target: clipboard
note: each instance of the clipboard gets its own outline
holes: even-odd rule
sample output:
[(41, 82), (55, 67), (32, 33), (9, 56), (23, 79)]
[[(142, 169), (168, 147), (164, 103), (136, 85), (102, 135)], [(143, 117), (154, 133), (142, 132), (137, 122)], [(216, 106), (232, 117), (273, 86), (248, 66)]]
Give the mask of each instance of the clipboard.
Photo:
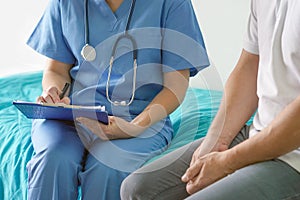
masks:
[(14, 100), (13, 105), (17, 107), (27, 118), (32, 119), (50, 119), (61, 120), (74, 121), (78, 117), (84, 117), (93, 119), (101, 122), (107, 125), (109, 123), (107, 110), (105, 112), (105, 107), (101, 106), (88, 106), (70, 105), (62, 104), (36, 103), (24, 101)]

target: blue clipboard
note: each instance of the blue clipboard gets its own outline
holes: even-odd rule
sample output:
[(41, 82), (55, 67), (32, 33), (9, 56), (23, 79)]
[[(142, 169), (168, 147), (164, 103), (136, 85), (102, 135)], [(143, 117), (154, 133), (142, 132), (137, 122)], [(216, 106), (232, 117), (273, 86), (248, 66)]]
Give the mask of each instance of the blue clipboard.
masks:
[(13, 101), (13, 105), (17, 107), (27, 118), (32, 119), (47, 119), (64, 120), (73, 121), (78, 117), (84, 117), (94, 119), (100, 121), (101, 123), (108, 124), (109, 122), (108, 115), (107, 111), (103, 110), (103, 106), (102, 108), (97, 106), (75, 106), (71, 105), (53, 104), (47, 104), (37, 103), (22, 101)]

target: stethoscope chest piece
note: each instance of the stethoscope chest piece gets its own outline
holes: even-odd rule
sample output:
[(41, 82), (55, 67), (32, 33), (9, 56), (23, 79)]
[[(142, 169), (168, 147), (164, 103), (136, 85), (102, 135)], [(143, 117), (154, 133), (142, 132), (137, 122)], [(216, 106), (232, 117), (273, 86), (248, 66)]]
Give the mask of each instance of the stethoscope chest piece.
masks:
[(85, 60), (90, 62), (94, 60), (95, 60), (96, 56), (96, 52), (95, 48), (88, 44), (85, 44), (82, 49), (81, 51), (81, 55), (84, 59)]

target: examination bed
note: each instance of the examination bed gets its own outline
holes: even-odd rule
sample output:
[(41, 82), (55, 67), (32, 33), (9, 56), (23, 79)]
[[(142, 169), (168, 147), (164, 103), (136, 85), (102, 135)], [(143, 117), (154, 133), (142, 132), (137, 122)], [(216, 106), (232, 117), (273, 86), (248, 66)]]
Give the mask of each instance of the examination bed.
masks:
[[(31, 128), (31, 120), (28, 119), (12, 105), (12, 101), (17, 99), (29, 101), (34, 101), (37, 96), (41, 94), (41, 86), (42, 72), (36, 72), (24, 73), (0, 78), (0, 160), (0, 200), (21, 200), (26, 199), (27, 193), (27, 179), (26, 164), (34, 154), (30, 136)], [(162, 155), (163, 155), (191, 141), (204, 136), (212, 120), (218, 109), (222, 93), (219, 91), (189, 87), (186, 97), (182, 105), (175, 111), (171, 114), (171, 118), (175, 131), (175, 135), (170, 146)], [(160, 156), (160, 155), (147, 162), (150, 162)]]

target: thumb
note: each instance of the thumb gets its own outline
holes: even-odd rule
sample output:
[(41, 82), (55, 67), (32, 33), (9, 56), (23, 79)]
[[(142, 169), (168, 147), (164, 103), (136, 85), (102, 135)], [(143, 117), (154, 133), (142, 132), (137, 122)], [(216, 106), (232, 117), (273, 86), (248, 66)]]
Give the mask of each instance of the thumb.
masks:
[(69, 97), (63, 97), (60, 101), (61, 103), (68, 104), (68, 106), (71, 102)]

